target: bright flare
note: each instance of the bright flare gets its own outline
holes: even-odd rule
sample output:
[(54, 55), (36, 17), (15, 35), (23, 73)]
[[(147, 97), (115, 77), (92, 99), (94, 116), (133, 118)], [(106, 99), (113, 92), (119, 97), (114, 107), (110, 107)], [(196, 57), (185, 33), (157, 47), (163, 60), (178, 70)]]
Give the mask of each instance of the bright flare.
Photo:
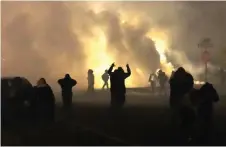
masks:
[(170, 76), (172, 71), (174, 70), (174, 65), (173, 67), (172, 63), (167, 61), (166, 53), (168, 49), (168, 39), (167, 35), (163, 32), (153, 29), (152, 30), (148, 32), (147, 36), (155, 42), (155, 47), (160, 56), (160, 60), (161, 68), (164, 72), (166, 72), (167, 75)]

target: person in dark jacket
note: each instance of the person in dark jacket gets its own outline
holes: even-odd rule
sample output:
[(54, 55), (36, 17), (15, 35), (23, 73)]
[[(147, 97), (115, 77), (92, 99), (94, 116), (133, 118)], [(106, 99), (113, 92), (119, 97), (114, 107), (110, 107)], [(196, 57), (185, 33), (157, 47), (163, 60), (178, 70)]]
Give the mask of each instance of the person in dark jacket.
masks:
[(55, 97), (51, 88), (47, 83), (45, 79), (43, 78), (41, 78), (37, 83), (37, 85), (35, 87), (35, 93), (37, 97), (38, 113), (40, 115), (38, 115), (41, 122), (48, 121), (54, 121), (55, 117)]
[(72, 89), (77, 83), (77, 81), (71, 78), (69, 74), (68, 75), (67, 73), (63, 79), (59, 79), (58, 82), (58, 83), (61, 87), (62, 91), (62, 95), (63, 105), (66, 109), (66, 107), (70, 107), (72, 103), (72, 98), (73, 94)]
[(94, 93), (94, 88), (95, 80), (94, 76), (93, 71), (94, 70), (90, 69), (88, 71), (88, 78), (87, 76), (88, 84), (88, 90), (87, 91), (92, 93), (93, 91)]
[(111, 106), (114, 108), (119, 108), (123, 106), (125, 102), (126, 87), (125, 86), (125, 79), (129, 77), (131, 75), (131, 71), (129, 66), (128, 64), (126, 65), (127, 69), (127, 73), (126, 74), (122, 68), (123, 67), (118, 67), (118, 69), (113, 72), (112, 71), (115, 64), (113, 63), (110, 67), (108, 71), (108, 73), (110, 76), (110, 80), (111, 86), (110, 90), (111, 94)]
[(200, 133), (199, 131), (200, 138), (200, 142), (203, 143), (208, 143), (207, 140), (208, 142), (211, 138), (210, 137), (213, 125), (213, 117), (214, 103), (218, 102), (219, 100), (219, 96), (216, 90), (213, 86), (213, 85), (209, 83), (205, 83), (200, 89), (200, 98), (198, 106), (198, 114)]
[(161, 70), (159, 70), (158, 74), (158, 78), (160, 87), (160, 91), (161, 95), (162, 93), (166, 95), (167, 94), (166, 89), (166, 83), (168, 79), (168, 78), (165, 73), (166, 72), (164, 72)]
[(191, 129), (194, 123), (195, 117), (195, 113), (191, 106), (193, 105), (192, 102), (190, 95), (191, 91), (192, 93), (194, 83), (192, 75), (190, 73), (186, 72), (184, 68), (180, 67), (177, 71), (174, 72), (169, 81), (170, 83), (170, 106), (172, 111), (173, 117), (173, 124), (180, 126), (181, 132), (183, 133), (184, 139), (188, 139), (190, 136), (192, 132), (191, 133)]

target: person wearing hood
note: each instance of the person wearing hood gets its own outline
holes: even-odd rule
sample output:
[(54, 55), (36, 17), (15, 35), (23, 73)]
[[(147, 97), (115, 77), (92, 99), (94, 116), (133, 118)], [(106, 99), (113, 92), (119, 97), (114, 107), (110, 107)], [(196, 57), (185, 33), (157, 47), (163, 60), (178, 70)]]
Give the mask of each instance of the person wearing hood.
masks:
[(191, 138), (192, 133), (192, 129), (194, 122), (195, 118), (195, 114), (194, 110), (192, 106), (192, 101), (190, 95), (193, 89), (194, 82), (193, 77), (190, 73), (186, 72), (184, 68), (180, 67), (174, 72), (173, 73), (169, 81), (170, 85), (170, 105), (172, 112), (172, 116), (173, 124), (179, 126), (181, 129), (182, 136), (185, 137), (186, 141)]
[(55, 117), (55, 97), (51, 88), (47, 83), (45, 79), (44, 78), (40, 78), (42, 79), (39, 79), (36, 86), (35, 87), (35, 92), (37, 99), (37, 101), (38, 115), (41, 122), (44, 121), (54, 121)]
[(93, 71), (94, 70), (90, 69), (88, 71), (88, 78), (87, 76), (88, 84), (88, 92), (94, 92), (94, 85), (95, 84), (94, 80), (95, 82), (94, 77)]
[(199, 128), (200, 129), (199, 131), (200, 143), (209, 143), (206, 141), (209, 141), (212, 133), (214, 108), (214, 103), (218, 102), (219, 100), (219, 96), (216, 90), (213, 86), (213, 85), (207, 82), (199, 89), (200, 93), (200, 97), (198, 106), (198, 110)]
[(125, 73), (122, 67), (118, 67), (118, 69), (113, 72), (112, 71), (115, 64), (113, 63), (110, 67), (108, 71), (108, 73), (110, 76), (110, 80), (111, 86), (110, 90), (111, 94), (111, 106), (115, 108), (119, 108), (123, 106), (125, 102), (125, 96), (126, 92), (125, 79), (129, 77), (131, 74), (131, 72), (130, 68), (128, 64), (126, 65), (127, 69), (127, 73)]
[(66, 74), (64, 78), (63, 79), (59, 79), (58, 82), (58, 83), (61, 87), (62, 91), (62, 95), (63, 105), (65, 107), (70, 107), (72, 104), (72, 98), (73, 94), (72, 89), (77, 83), (77, 81), (71, 78), (69, 74)]

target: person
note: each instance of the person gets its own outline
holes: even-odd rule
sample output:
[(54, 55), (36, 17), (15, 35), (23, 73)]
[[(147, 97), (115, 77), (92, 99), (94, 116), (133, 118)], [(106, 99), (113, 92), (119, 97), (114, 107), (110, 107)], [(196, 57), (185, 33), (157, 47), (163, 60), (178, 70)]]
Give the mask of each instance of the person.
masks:
[(125, 73), (122, 67), (118, 67), (113, 73), (112, 71), (114, 66), (115, 66), (114, 62), (110, 67), (108, 71), (108, 73), (110, 76), (110, 80), (111, 86), (110, 90), (111, 94), (111, 104), (112, 108), (120, 108), (124, 105), (125, 101), (126, 88), (125, 85), (125, 79), (129, 77), (131, 75), (131, 71), (128, 63), (126, 66), (127, 68), (127, 73)]
[(59, 79), (58, 82), (58, 83), (61, 87), (62, 91), (62, 95), (63, 105), (65, 108), (68, 107), (70, 107), (72, 103), (72, 98), (73, 94), (72, 89), (77, 83), (77, 81), (71, 78), (72, 77), (68, 74), (67, 73), (63, 79)]
[(192, 102), (191, 98), (190, 93), (193, 89), (194, 82), (191, 74), (185, 71), (186, 70), (182, 67), (181, 67), (177, 69), (171, 77), (169, 81), (170, 85), (170, 106), (172, 111), (173, 117), (172, 116), (173, 123), (179, 126), (182, 134), (185, 139), (189, 139), (191, 135), (192, 126), (193, 126), (195, 118), (195, 113), (193, 108), (192, 107)]
[(153, 94), (155, 92), (156, 84), (156, 75), (157, 74), (153, 73), (151, 74), (150, 75), (149, 80)]
[(88, 84), (88, 92), (94, 92), (94, 85), (95, 83), (93, 71), (94, 70), (90, 69), (88, 71), (88, 78), (87, 76)]
[(55, 97), (51, 88), (47, 83), (45, 79), (44, 78), (40, 78), (37, 83), (38, 84), (34, 87), (35, 89), (35, 94), (37, 98), (37, 99), (38, 117), (41, 122), (51, 121), (53, 122), (55, 118)]
[(168, 79), (165, 73), (166, 72), (164, 72), (161, 70), (159, 70), (158, 74), (158, 78), (160, 86), (160, 93), (162, 93), (166, 94), (166, 87), (165, 86)]
[(108, 90), (109, 88), (109, 84), (108, 83), (109, 77), (108, 70), (105, 70), (105, 72), (102, 76), (102, 80), (104, 81), (104, 84), (102, 88), (103, 90), (106, 86)]
[(200, 88), (200, 98), (198, 106), (198, 111), (199, 127), (200, 131), (199, 132), (199, 139), (200, 143), (208, 143), (207, 140), (208, 142), (211, 138), (210, 137), (213, 125), (213, 117), (214, 103), (218, 102), (219, 100), (219, 96), (216, 90), (213, 86), (213, 85), (207, 82)]

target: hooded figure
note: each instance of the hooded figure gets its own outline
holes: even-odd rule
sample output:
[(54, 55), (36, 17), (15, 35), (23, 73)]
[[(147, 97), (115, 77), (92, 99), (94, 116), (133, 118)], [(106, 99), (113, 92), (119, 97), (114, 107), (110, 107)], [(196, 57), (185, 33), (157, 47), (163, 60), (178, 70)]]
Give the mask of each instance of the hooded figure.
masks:
[(102, 76), (102, 80), (104, 81), (104, 84), (102, 88), (103, 89), (104, 89), (106, 85), (107, 89), (109, 89), (109, 84), (108, 83), (109, 77), (108, 70), (105, 70), (105, 72)]
[(40, 78), (42, 79), (38, 80), (37, 85), (35, 87), (35, 93), (37, 98), (37, 102), (38, 114), (40, 121), (54, 121), (55, 115), (55, 98), (52, 90), (50, 86), (49, 86), (44, 78)]
[(200, 98), (198, 106), (198, 116), (200, 128), (200, 138), (203, 143), (207, 143), (206, 141), (210, 139), (211, 138), (208, 138), (211, 133), (213, 125), (213, 117), (214, 103), (219, 101), (219, 96), (216, 90), (213, 86), (213, 85), (209, 83), (205, 83), (200, 89), (199, 91), (200, 93)]
[(94, 70), (90, 69), (88, 71), (88, 78), (87, 76), (88, 82), (88, 92), (94, 92), (94, 86), (95, 82), (94, 81), (94, 76), (93, 71)]
[(63, 79), (59, 79), (58, 82), (61, 87), (62, 91), (62, 95), (63, 103), (64, 107), (70, 107), (72, 103), (72, 98), (73, 94), (72, 89), (77, 83), (77, 81), (71, 78), (69, 74), (66, 74), (64, 78)]
[(192, 75), (185, 71), (186, 70), (182, 67), (181, 67), (176, 71), (175, 71), (171, 77), (169, 82), (170, 84), (170, 104), (173, 114), (173, 119), (174, 123), (177, 122), (177, 123), (180, 122), (180, 126), (182, 130), (183, 135), (187, 140), (189, 136), (190, 136), (192, 132), (191, 132), (195, 117), (195, 113), (193, 108), (191, 107), (192, 105), (192, 101), (190, 95), (190, 94), (193, 89), (194, 82), (193, 79)]
[(125, 79), (129, 77), (131, 75), (131, 71), (129, 66), (128, 64), (126, 65), (127, 69), (127, 73), (126, 74), (122, 68), (123, 67), (118, 67), (118, 69), (113, 72), (112, 72), (114, 65), (115, 67), (114, 62), (109, 69), (108, 72), (109, 76), (110, 74), (111, 89), (110, 87), (111, 95), (111, 105), (114, 107), (122, 107), (124, 105), (125, 101), (126, 88), (125, 85)]

